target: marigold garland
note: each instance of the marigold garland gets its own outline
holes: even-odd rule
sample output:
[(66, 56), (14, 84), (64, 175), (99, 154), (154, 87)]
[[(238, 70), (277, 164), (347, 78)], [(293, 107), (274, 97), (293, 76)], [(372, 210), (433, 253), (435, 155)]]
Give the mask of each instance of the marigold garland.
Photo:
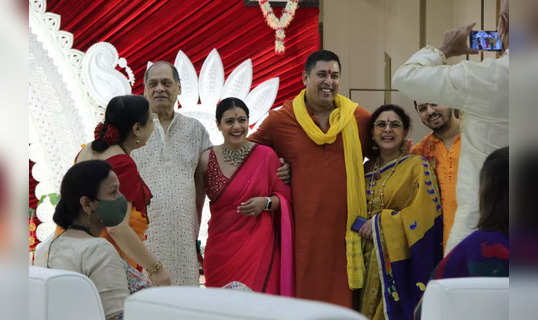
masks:
[(279, 20), (275, 15), (271, 6), (268, 0), (258, 0), (261, 9), (265, 19), (267, 23), (275, 32), (275, 52), (278, 54), (283, 54), (285, 49), (284, 44), (285, 33), (284, 30), (291, 22), (295, 14), (295, 10), (297, 9), (299, 0), (288, 0), (285, 8)]

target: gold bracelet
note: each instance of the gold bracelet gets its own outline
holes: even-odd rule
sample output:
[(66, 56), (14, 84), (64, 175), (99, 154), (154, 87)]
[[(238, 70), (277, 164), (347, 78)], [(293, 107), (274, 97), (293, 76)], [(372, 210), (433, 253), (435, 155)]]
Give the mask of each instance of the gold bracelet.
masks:
[(159, 261), (158, 261), (146, 269), (147, 273), (150, 275), (154, 274), (160, 271), (163, 267), (162, 263)]

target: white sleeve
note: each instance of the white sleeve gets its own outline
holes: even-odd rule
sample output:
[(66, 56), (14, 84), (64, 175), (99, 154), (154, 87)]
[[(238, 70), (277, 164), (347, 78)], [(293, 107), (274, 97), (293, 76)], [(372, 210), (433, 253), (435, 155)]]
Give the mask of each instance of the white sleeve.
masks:
[(121, 262), (121, 259), (115, 248), (105, 239), (98, 239), (101, 240), (99, 244), (88, 249), (83, 252), (81, 261), (83, 273), (87, 275), (93, 282), (98, 290), (106, 317), (108, 318), (112, 315), (122, 312), (124, 301), (129, 294), (126, 271)]
[(495, 64), (497, 59), (489, 59), (483, 62), (463, 61), (454, 65), (446, 65), (446, 58), (440, 50), (431, 46), (427, 46), (414, 54), (402, 65), (396, 71), (392, 80), (393, 87), (411, 98), (421, 102), (431, 102), (468, 111), (480, 113), (486, 110), (471, 110), (467, 108), (483, 108), (488, 98), (488, 94), (495, 89), (495, 78), (490, 67)]

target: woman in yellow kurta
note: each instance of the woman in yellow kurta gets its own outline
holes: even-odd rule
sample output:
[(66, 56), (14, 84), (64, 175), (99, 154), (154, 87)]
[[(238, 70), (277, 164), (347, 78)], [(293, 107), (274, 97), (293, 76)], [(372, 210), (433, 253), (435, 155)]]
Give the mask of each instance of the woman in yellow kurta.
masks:
[(371, 319), (412, 319), (413, 309), (420, 299), (431, 272), (442, 257), (442, 213), (437, 183), (434, 172), (426, 159), (419, 156), (406, 154), (406, 138), (410, 125), (410, 119), (400, 106), (390, 105), (383, 105), (373, 113), (369, 125), (372, 138), (370, 149), (370, 159), (365, 166), (368, 219), (358, 230), (360, 236), (365, 239), (362, 246), (366, 270), (365, 283), (361, 291), (360, 312)]

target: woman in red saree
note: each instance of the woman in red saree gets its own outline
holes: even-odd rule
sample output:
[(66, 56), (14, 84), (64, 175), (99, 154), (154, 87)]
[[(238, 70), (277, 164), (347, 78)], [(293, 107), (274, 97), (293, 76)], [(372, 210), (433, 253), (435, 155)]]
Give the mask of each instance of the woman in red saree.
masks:
[(118, 177), (120, 184), (120, 191), (128, 201), (128, 208), (124, 221), (117, 226), (105, 229), (101, 236), (106, 238), (116, 249), (120, 255), (131, 267), (139, 269), (143, 268), (148, 274), (153, 285), (170, 285), (170, 276), (159, 261), (144, 245), (144, 233), (148, 227), (149, 220), (146, 209), (150, 202), (151, 192), (140, 176), (136, 164), (130, 155), (131, 151), (143, 147), (153, 132), (153, 117), (147, 100), (143, 96), (127, 95), (112, 98), (106, 107), (104, 123), (99, 123), (94, 132), (95, 140), (83, 148), (77, 156), (75, 162), (80, 162), (88, 160), (105, 160), (111, 165), (112, 169)]
[(276, 172), (280, 165), (280, 161), (274, 151), (268, 147), (246, 141), (248, 129), (248, 107), (238, 98), (228, 98), (221, 101), (217, 107), (217, 124), (224, 137), (224, 144), (210, 149), (202, 153), (199, 167), (207, 195), (210, 199), (211, 218), (209, 222), (208, 235), (204, 258), (204, 271), (207, 287), (221, 287), (233, 281), (239, 281), (255, 291), (294, 297), (293, 278), (292, 220), (290, 203), (291, 195), (289, 187), (277, 177)]

